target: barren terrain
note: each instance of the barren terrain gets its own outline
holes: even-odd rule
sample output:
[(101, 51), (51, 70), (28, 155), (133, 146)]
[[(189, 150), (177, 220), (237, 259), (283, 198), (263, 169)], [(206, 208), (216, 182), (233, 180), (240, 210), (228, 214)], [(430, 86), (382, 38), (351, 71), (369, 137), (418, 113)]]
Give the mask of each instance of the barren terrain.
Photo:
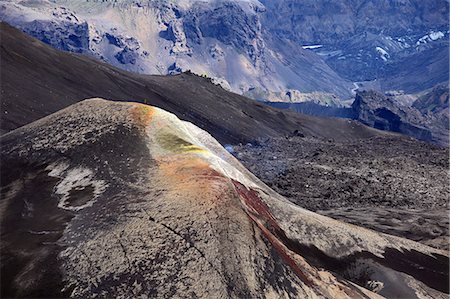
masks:
[(442, 249), (448, 249), (449, 227), (448, 208), (449, 189), (448, 184), (449, 150), (411, 139), (385, 136), (343, 143), (325, 139), (294, 136), (285, 138), (268, 139), (255, 145), (250, 144), (234, 147), (235, 155), (247, 168), (272, 188), (300, 206), (327, 216), (387, 233), (405, 237)]

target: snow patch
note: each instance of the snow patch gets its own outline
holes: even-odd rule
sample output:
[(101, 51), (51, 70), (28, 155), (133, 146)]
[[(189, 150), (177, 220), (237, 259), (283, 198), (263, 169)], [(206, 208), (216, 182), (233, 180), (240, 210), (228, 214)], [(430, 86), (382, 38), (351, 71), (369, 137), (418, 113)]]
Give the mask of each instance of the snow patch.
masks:
[(385, 61), (387, 61), (390, 56), (386, 50), (381, 47), (376, 47), (376, 51), (379, 53), (381, 58)]
[(440, 31), (436, 32), (431, 32), (429, 35), (430, 39), (434, 41), (443, 37), (444, 37), (444, 33), (443, 33)]
[(420, 38), (416, 43), (416, 45), (418, 45), (425, 44), (429, 42), (438, 40), (444, 37), (445, 35), (443, 32), (439, 31), (436, 32), (432, 31), (430, 33)]
[(304, 49), (317, 49), (323, 47), (323, 45), (305, 45), (301, 47)]

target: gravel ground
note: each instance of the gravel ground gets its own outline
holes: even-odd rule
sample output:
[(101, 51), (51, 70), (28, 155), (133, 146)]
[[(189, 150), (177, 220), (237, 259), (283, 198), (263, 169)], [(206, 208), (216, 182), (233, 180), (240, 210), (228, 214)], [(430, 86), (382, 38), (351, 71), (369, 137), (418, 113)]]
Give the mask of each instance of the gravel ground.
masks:
[(364, 139), (343, 143), (323, 139), (293, 136), (259, 141), (256, 145), (248, 144), (234, 147), (234, 155), (251, 171), (272, 188), (293, 202), (307, 209), (344, 221), (395, 235), (406, 237), (442, 249), (449, 249), (449, 171), (449, 150), (411, 139), (388, 136)]

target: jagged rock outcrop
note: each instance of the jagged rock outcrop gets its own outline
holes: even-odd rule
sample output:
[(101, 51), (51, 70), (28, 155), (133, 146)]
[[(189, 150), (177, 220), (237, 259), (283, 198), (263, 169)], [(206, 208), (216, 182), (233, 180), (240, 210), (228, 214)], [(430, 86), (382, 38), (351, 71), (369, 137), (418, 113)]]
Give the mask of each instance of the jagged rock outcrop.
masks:
[(449, 102), (449, 88), (446, 84), (444, 85), (439, 85), (435, 87), (429, 92), (420, 97), (414, 102), (412, 106), (418, 109), (424, 114), (430, 114), (428, 113), (437, 114), (448, 114)]
[(422, 113), (413, 106), (400, 105), (392, 98), (375, 91), (363, 91), (358, 92), (352, 105), (355, 118), (365, 124), (378, 129), (396, 132), (411, 136), (420, 140), (431, 141), (443, 145), (448, 145), (448, 127), (442, 126), (442, 121), (436, 120), (434, 116), (427, 115)]
[(272, 297), (331, 298), (379, 298), (383, 296), (446, 298), (448, 291), (448, 253), (415, 242), (342, 223), (295, 206), (266, 186), (242, 166), (206, 132), (160, 109), (141, 104), (113, 102), (91, 98), (2, 136), (1, 171), (1, 297), (146, 297), (263, 298)]

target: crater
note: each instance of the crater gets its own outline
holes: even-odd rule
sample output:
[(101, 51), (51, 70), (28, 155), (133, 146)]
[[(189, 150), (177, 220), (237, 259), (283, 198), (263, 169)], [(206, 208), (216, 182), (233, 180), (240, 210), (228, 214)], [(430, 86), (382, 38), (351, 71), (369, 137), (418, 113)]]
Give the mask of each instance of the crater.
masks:
[(95, 188), (91, 183), (91, 185), (75, 187), (75, 188), (70, 189), (68, 197), (66, 201), (66, 206), (79, 207), (77, 208), (82, 207), (88, 203), (95, 195)]
[(77, 211), (92, 206), (98, 196), (104, 192), (108, 186), (104, 180), (96, 180), (93, 171), (87, 168), (81, 167), (69, 168), (69, 166), (55, 163), (46, 168), (50, 171), (49, 176), (61, 178), (60, 182), (56, 186), (55, 191), (60, 197), (58, 207), (64, 209)]

